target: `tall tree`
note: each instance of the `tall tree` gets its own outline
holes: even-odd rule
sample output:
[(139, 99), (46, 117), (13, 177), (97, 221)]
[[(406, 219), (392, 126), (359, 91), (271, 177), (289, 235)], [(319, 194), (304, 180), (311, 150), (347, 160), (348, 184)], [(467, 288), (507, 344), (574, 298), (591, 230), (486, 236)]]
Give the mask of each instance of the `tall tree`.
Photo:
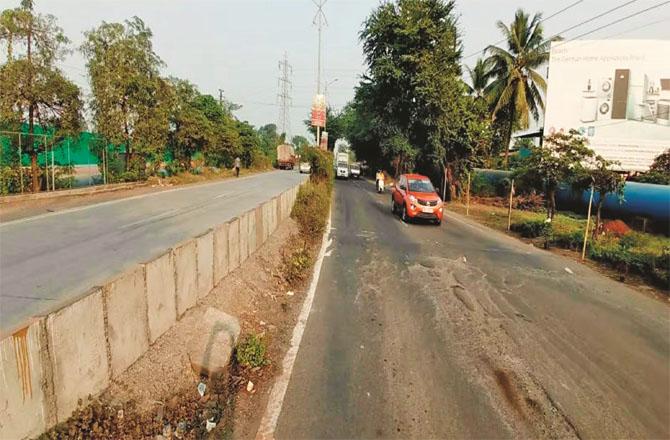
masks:
[(615, 194), (618, 198), (620, 202), (623, 202), (625, 182), (625, 176), (614, 170), (615, 166), (620, 165), (618, 162), (606, 160), (601, 155), (593, 155), (589, 159), (584, 170), (584, 175), (577, 184), (577, 187), (582, 190), (593, 185), (594, 191), (598, 193), (598, 199), (596, 205), (596, 216), (594, 234), (600, 230), (602, 208), (606, 198), (610, 194)]
[(478, 99), (485, 99), (486, 95), (485, 91), (491, 77), (490, 68), (490, 61), (486, 59), (478, 58), (474, 67), (465, 66), (471, 83), (466, 83), (466, 87), (470, 95), (471, 95)]
[(551, 136), (547, 137), (542, 147), (532, 147), (530, 155), (522, 160), (520, 166), (512, 173), (519, 182), (524, 186), (544, 192), (547, 205), (547, 218), (552, 220), (556, 212), (556, 206), (555, 197), (559, 184), (573, 184), (588, 172), (584, 165), (590, 158), (594, 157), (594, 152), (587, 147), (585, 138), (572, 129), (569, 133), (557, 133)]
[(152, 42), (152, 32), (141, 19), (135, 17), (123, 23), (110, 23), (104, 22), (98, 27), (85, 33), (85, 41), (81, 48), (87, 59), (87, 65), (91, 81), (93, 97), (91, 104), (96, 129), (108, 140), (116, 144), (123, 144), (126, 150), (126, 170), (130, 171), (131, 167), (136, 171), (143, 172), (147, 161), (158, 156), (167, 140), (169, 119), (170, 99), (169, 87), (166, 81), (159, 76), (159, 69), (163, 63), (153, 49)]
[(40, 126), (43, 132), (49, 131), (52, 136), (58, 137), (78, 132), (82, 121), (81, 115), (82, 105), (79, 88), (65, 77), (55, 64), (66, 54), (68, 41), (53, 16), (34, 13), (32, 1), (24, 0), (19, 8), (3, 11), (0, 17), (0, 41), (7, 46), (7, 61), (0, 66), (0, 122), (18, 129), (26, 122), (28, 126), (28, 138), (24, 149), (30, 156), (31, 162), (32, 192), (40, 191), (38, 159), (39, 152), (45, 149), (45, 140), (35, 140), (35, 130), (36, 124)]
[(537, 121), (544, 108), (543, 96), (546, 91), (546, 80), (535, 70), (549, 61), (549, 41), (544, 39), (543, 27), (541, 23), (541, 14), (535, 14), (532, 18), (520, 8), (516, 13), (513, 22), (508, 26), (499, 20), (497, 24), (507, 43), (507, 50), (493, 45), (487, 47), (486, 51), (489, 55), (488, 62), (491, 66), (490, 76), (494, 79), (485, 89), (485, 93), (492, 101), (494, 118), (505, 118), (505, 130), (503, 138), (504, 158), (504, 166), (508, 167), (509, 145), (514, 128), (523, 129), (528, 128), (530, 115)]

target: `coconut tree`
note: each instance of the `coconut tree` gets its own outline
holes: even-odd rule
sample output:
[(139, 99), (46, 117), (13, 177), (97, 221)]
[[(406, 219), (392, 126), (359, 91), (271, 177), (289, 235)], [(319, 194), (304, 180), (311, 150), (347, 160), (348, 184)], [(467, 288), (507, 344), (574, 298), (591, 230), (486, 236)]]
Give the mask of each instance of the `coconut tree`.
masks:
[(490, 62), (486, 59), (478, 58), (474, 67), (466, 66), (466, 69), (470, 78), (470, 83), (465, 83), (468, 93), (478, 99), (482, 99), (485, 98), (485, 90), (491, 78), (490, 67)]
[(508, 163), (508, 147), (513, 128), (523, 129), (528, 128), (530, 114), (537, 121), (544, 108), (543, 96), (546, 91), (546, 80), (535, 70), (549, 61), (549, 40), (545, 40), (541, 20), (541, 14), (536, 14), (532, 17), (521, 9), (516, 12), (513, 22), (508, 26), (501, 21), (496, 24), (506, 39), (507, 49), (492, 45), (486, 48), (490, 65), (492, 81), (485, 89), (485, 95), (490, 97), (493, 110), (493, 118), (506, 118), (504, 142), (505, 156), (504, 162), (506, 168)]

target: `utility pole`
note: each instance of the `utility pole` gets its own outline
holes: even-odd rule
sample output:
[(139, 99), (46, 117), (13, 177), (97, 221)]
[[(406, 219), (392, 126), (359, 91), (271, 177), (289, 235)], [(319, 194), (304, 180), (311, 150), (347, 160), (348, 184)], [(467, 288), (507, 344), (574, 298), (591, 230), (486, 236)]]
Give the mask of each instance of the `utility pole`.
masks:
[(223, 94), (224, 90), (222, 89), (218, 89), (219, 93), (219, 103), (221, 108), (223, 108)]
[[(322, 37), (322, 30), (324, 25), (328, 25), (326, 17), (323, 8), (327, 1), (328, 0), (312, 0), (318, 9), (312, 23), (318, 27), (318, 50), (317, 73), (317, 95), (321, 95), (321, 75), (322, 71), (321, 66)], [(320, 127), (317, 125), (317, 135), (316, 137), (317, 149), (320, 145)]]
[(279, 61), (279, 67), (280, 75), (278, 79), (278, 85), (279, 91), (277, 96), (279, 107), (279, 116), (278, 125), (281, 129), (281, 133), (285, 134), (287, 139), (289, 139), (290, 129), (290, 117), (289, 110), (292, 102), (291, 99), (292, 83), (290, 77), (293, 71), (291, 66), (288, 62), (287, 54), (285, 51), (283, 60)]

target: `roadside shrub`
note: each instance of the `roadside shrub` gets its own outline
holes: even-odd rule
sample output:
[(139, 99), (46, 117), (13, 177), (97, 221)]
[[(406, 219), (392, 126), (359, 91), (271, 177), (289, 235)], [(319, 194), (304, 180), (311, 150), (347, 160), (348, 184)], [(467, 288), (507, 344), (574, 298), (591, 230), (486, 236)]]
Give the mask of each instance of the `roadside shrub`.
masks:
[(251, 152), (250, 159), (251, 163), (251, 167), (257, 170), (264, 170), (272, 168), (272, 160), (259, 149), (254, 148)]
[(527, 194), (523, 194), (516, 196), (514, 206), (516, 209), (532, 211), (538, 212), (543, 211), (545, 203), (544, 198), (539, 194), (535, 192), (532, 192)]
[(620, 220), (612, 220), (610, 221), (604, 221), (601, 228), (602, 232), (606, 234), (610, 234), (616, 236), (621, 237), (630, 232), (631, 232), (631, 228), (624, 222)]
[(303, 152), (302, 160), (310, 163), (311, 167), (311, 171), (310, 180), (314, 182), (326, 182), (331, 186), (334, 176), (334, 172), (333, 157), (332, 153), (316, 148), (306, 148)]
[[(290, 284), (301, 280), (305, 278), (307, 271), (311, 266), (312, 262), (309, 250), (305, 245), (293, 250), (288, 254), (284, 254), (283, 259), (283, 272), (285, 280)], [(288, 241), (292, 241), (292, 237), (291, 239)]]
[(667, 290), (670, 288), (670, 240), (664, 239), (647, 234), (636, 232), (630, 232), (619, 238), (612, 234), (606, 234), (593, 241), (589, 247), (589, 257), (594, 260), (603, 262), (618, 270), (622, 279), (631, 271), (640, 274), (659, 286)]
[(264, 338), (254, 333), (250, 333), (238, 345), (236, 351), (236, 359), (239, 364), (245, 367), (253, 368), (260, 367), (267, 365), (270, 363), (266, 356), (267, 348)]
[(540, 220), (535, 219), (531, 220), (527, 220), (519, 222), (515, 222), (511, 224), (511, 229), (512, 231), (520, 233), (521, 236), (527, 238), (535, 238), (548, 235), (548, 234), (551, 229), (551, 223), (546, 222), (544, 219)]
[[(0, 169), (0, 195), (7, 195), (12, 193), (16, 193), (20, 192), (20, 176), (18, 167), (2, 166)], [(26, 182), (24, 178), (24, 186), (28, 186)]]
[(296, 200), (292, 211), (291, 216), (298, 224), (301, 235), (308, 240), (315, 240), (324, 232), (327, 222), (330, 206), (330, 202), (331, 184), (324, 182), (310, 182), (300, 186)]

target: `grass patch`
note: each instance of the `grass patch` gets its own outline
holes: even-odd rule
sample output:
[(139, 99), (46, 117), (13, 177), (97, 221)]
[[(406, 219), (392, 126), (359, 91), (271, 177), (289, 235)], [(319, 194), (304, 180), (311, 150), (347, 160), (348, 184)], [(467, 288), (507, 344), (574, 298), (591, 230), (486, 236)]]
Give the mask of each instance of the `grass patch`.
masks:
[(239, 365), (250, 368), (262, 367), (271, 363), (267, 357), (267, 345), (264, 338), (254, 333), (246, 335), (246, 336), (238, 345), (236, 351), (236, 359)]

